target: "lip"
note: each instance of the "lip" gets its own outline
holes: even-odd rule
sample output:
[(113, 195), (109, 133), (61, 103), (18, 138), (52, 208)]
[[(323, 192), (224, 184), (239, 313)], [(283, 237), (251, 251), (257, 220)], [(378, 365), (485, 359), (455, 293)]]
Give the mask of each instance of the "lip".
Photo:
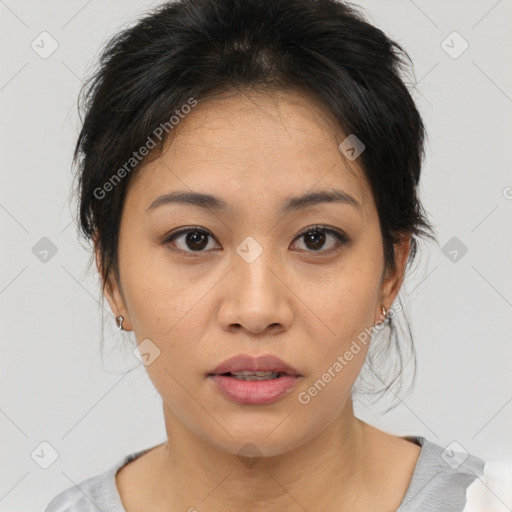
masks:
[[(227, 398), (235, 402), (246, 405), (265, 405), (275, 402), (285, 395), (291, 392), (302, 376), (297, 369), (275, 356), (267, 355), (256, 357), (242, 354), (231, 358), (218, 365), (208, 376), (214, 383), (217, 389)], [(283, 374), (279, 377), (274, 379), (247, 381), (237, 379), (223, 374), (231, 372), (245, 371), (271, 371)]]
[(217, 366), (209, 375), (219, 375), (230, 372), (249, 371), (273, 371), (277, 373), (285, 373), (291, 376), (301, 376), (298, 370), (277, 357), (272, 355), (266, 355), (254, 357), (247, 354), (241, 354), (226, 360)]

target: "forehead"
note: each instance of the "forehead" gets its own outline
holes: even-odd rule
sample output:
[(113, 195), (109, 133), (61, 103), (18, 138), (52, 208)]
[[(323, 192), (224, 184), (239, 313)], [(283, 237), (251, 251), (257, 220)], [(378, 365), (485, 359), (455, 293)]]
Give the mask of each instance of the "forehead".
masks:
[(161, 155), (140, 169), (131, 184), (128, 196), (136, 195), (147, 209), (156, 196), (176, 189), (202, 193), (211, 193), (246, 205), (263, 194), (272, 199), (294, 196), (318, 189), (340, 189), (357, 200), (365, 211), (370, 194), (365, 175), (357, 163), (346, 160), (337, 146), (346, 137), (319, 103), (301, 93), (280, 91), (272, 94), (254, 93), (229, 93), (200, 102), (174, 127)]
[(203, 101), (181, 120), (169, 140), (175, 150), (183, 150), (183, 145), (193, 148), (203, 148), (202, 157), (207, 156), (207, 151), (214, 151), (216, 156), (223, 154), (229, 158), (228, 150), (239, 150), (237, 156), (242, 158), (244, 152), (249, 159), (259, 152), (259, 158), (264, 159), (269, 151), (273, 158), (288, 159), (290, 155), (280, 156), (283, 151), (291, 151), (298, 158), (305, 153), (314, 156), (318, 153), (334, 153), (339, 156), (338, 145), (344, 137), (331, 115), (313, 97), (294, 91), (275, 91), (271, 93), (246, 91), (225, 93)]

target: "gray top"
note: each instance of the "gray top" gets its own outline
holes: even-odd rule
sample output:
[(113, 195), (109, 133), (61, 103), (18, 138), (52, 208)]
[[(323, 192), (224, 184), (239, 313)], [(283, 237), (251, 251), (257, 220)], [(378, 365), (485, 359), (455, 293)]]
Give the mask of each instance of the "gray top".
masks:
[[(446, 450), (420, 436), (403, 436), (422, 447), (410, 484), (400, 505), (396, 512), (462, 512), (466, 503), (466, 490), (476, 478), (482, 476), (485, 464), (483, 460), (472, 455), (454, 450)], [(66, 489), (51, 500), (43, 512), (125, 512), (115, 481), (116, 472), (123, 466), (153, 448), (151, 447), (125, 456), (112, 467), (103, 473), (84, 480), (77, 485)]]

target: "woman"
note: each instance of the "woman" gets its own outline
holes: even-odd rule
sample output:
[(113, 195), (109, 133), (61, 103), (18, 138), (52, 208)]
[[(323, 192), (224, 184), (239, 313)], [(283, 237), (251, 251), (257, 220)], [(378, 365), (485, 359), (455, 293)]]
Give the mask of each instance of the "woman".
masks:
[(420, 237), (436, 239), (417, 196), (423, 152), (424, 125), (399, 72), (406, 67), (405, 52), (353, 8), (333, 0), (182, 0), (165, 4), (110, 40), (85, 96), (85, 115), (75, 154), (79, 164), (80, 226), (85, 236), (94, 241), (94, 253), (103, 288), (119, 328), (134, 333), (142, 361), (162, 399), (168, 441), (129, 455), (104, 473), (66, 490), (50, 502), (45, 512), (70, 510), (91, 511), (249, 510), (452, 511), (465, 509), (467, 489), (484, 477), (484, 461), (467, 453), (448, 451), (420, 436), (395, 436), (359, 420), (353, 413), (352, 392), (363, 367), (393, 382), (396, 377), (387, 358), (371, 359), (370, 349), (387, 347), (377, 334), (383, 328), (394, 332), (401, 307), (395, 301)]

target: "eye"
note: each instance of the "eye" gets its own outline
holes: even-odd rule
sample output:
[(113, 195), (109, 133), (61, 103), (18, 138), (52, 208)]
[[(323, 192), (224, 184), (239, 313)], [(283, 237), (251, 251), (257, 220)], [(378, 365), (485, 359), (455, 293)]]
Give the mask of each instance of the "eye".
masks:
[[(163, 241), (163, 245), (169, 245), (172, 241), (172, 245), (177, 245), (179, 250), (193, 256), (196, 253), (207, 252), (202, 249), (208, 246), (208, 238), (213, 238), (211, 234), (203, 229), (198, 227), (194, 227), (181, 230), (166, 237)], [(179, 240), (181, 243), (175, 243), (175, 240)], [(187, 247), (192, 250), (187, 250)]]
[[(305, 238), (306, 252), (320, 252), (323, 254), (330, 254), (349, 242), (349, 239), (342, 233), (326, 227), (318, 226), (313, 226), (300, 233), (295, 240)], [(199, 227), (190, 227), (168, 235), (161, 243), (166, 246), (171, 245), (177, 247), (177, 250), (187, 254), (187, 256), (194, 256), (204, 252), (209, 242), (209, 238), (213, 239), (213, 236), (207, 231)], [(328, 238), (329, 235), (334, 241), (329, 249), (322, 250)]]
[[(313, 226), (302, 232), (296, 239), (297, 240), (304, 238), (306, 247), (313, 249), (311, 250), (307, 250), (307, 252), (320, 252), (323, 254), (330, 254), (349, 242), (349, 240), (343, 233), (321, 226)], [(334, 240), (334, 242), (329, 249), (323, 250), (327, 236), (325, 235), (330, 235)]]

